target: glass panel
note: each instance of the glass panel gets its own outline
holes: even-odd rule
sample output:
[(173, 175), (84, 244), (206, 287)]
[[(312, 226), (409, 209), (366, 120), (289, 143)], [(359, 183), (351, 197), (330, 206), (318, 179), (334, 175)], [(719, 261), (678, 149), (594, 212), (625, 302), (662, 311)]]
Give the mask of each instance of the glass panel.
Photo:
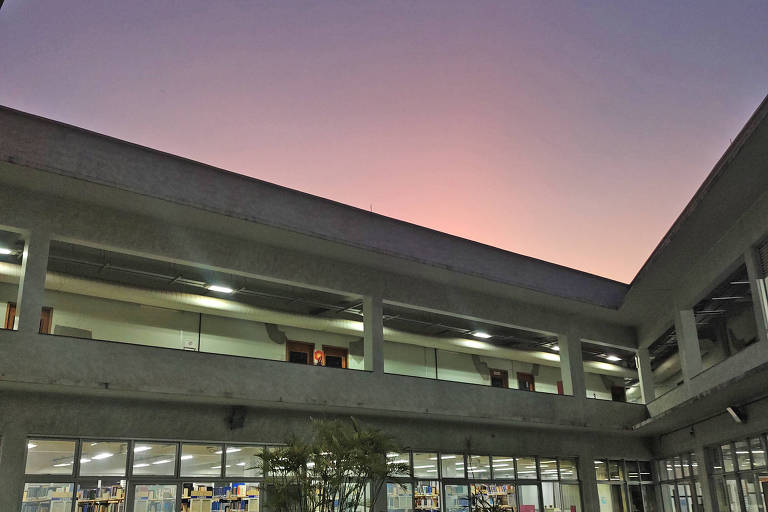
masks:
[(164, 443), (136, 442), (134, 445), (134, 452), (133, 475), (158, 475), (173, 476), (175, 472), (175, 464), (177, 453), (177, 445), (174, 443)]
[(533, 485), (520, 485), (518, 487), (519, 501), (520, 503), (519, 512), (540, 512), (539, 501), (539, 491), (537, 486)]
[(723, 467), (725, 472), (730, 472), (734, 471), (733, 455), (732, 450), (730, 444), (723, 444), (721, 448), (723, 460)]
[(627, 479), (629, 481), (640, 481), (640, 475), (638, 469), (638, 465), (637, 461), (626, 461)]
[(609, 475), (609, 480), (623, 480), (624, 478), (623, 465), (623, 461), (608, 461)]
[(558, 480), (559, 476), (557, 466), (557, 460), (548, 458), (540, 458), (539, 461), (540, 466), (539, 466), (541, 478), (543, 480)]
[(126, 472), (128, 442), (121, 442), (103, 441), (83, 440), (81, 445), (80, 474), (87, 476), (124, 476)]
[(580, 489), (579, 485), (573, 484), (562, 484), (561, 487), (563, 510), (565, 512), (582, 512), (580, 493)]
[(691, 472), (693, 476), (697, 476), (698, 474), (698, 463), (697, 458), (695, 453), (691, 453), (689, 456), (691, 471)]
[(444, 486), (445, 494), (445, 512), (469, 512), (469, 497), (468, 492), (469, 490), (467, 485), (459, 485), (447, 484)]
[[(438, 481), (432, 480), (434, 481), (419, 481), (415, 490), (414, 491), (414, 499), (415, 509), (420, 510), (440, 512), (440, 490)], [(414, 455), (414, 465), (418, 465), (416, 463), (415, 454)]]
[[(406, 465), (410, 468), (410, 456), (409, 452), (390, 452), (385, 455), (389, 464), (393, 464)], [(395, 474), (394, 476), (410, 476), (410, 470), (409, 468), (407, 472)]]
[(387, 483), (387, 508), (388, 512), (412, 512), (413, 508), (413, 495), (412, 484), (408, 483)]
[(486, 456), (469, 455), (468, 458), (467, 474), (468, 478), (485, 479), (491, 478), (490, 465), (490, 457)]
[(562, 505), (560, 489), (560, 484), (557, 482), (552, 482), (546, 481), (541, 484), (542, 501), (545, 512), (550, 512), (555, 510), (562, 511)]
[(514, 458), (501, 456), (492, 456), (493, 474), (493, 478), (498, 479), (515, 479), (514, 466)]
[(743, 494), (746, 506), (746, 512), (762, 512), (762, 497), (760, 491), (759, 483), (756, 482), (754, 475), (749, 474), (747, 475), (743, 475), (741, 481)]
[(413, 452), (413, 468), (414, 476), (419, 477), (434, 478), (438, 478), (437, 459), (437, 453), (427, 453)]
[(470, 487), (472, 508), (472, 512), (488, 512), (492, 510), (513, 510), (517, 507), (516, 496), (516, 487), (512, 484), (474, 484)]
[(639, 463), (640, 477), (643, 482), (652, 482), (653, 478), (651, 468), (651, 463), (648, 461), (640, 461)]
[(603, 481), (608, 480), (608, 468), (605, 460), (596, 460), (594, 461), (596, 478), (599, 481)]
[(668, 480), (672, 478), (672, 468), (670, 460), (659, 460), (657, 463), (657, 468), (660, 481)]
[(719, 447), (712, 448), (710, 453), (712, 454), (713, 466), (713, 473), (720, 473), (724, 471), (723, 464), (723, 458), (722, 454), (721, 447), (717, 446)]
[(729, 510), (727, 491), (725, 481), (722, 476), (717, 476), (713, 478), (713, 483), (715, 498), (714, 498), (717, 504), (717, 510), (724, 512), (728, 512)]
[(72, 483), (27, 483), (25, 485), (22, 502), (22, 512), (70, 512), (72, 505), (72, 501), (74, 486)]
[(465, 478), (465, 471), (464, 456), (459, 454), (440, 454), (441, 464), (442, 478)]
[(680, 479), (683, 477), (683, 473), (682, 469), (683, 467), (682, 462), (680, 457), (675, 457), (673, 460), (673, 474), (675, 479)]
[(227, 459), (225, 471), (225, 475), (229, 477), (259, 477), (263, 475), (262, 461), (261, 456), (263, 450), (263, 446), (251, 446), (246, 445), (242, 446), (231, 446), (227, 447)]
[(578, 480), (577, 459), (568, 458), (564, 458), (559, 460), (560, 469), (560, 473), (561, 479), (566, 480)]
[(644, 497), (644, 502), (645, 512), (658, 512), (657, 489), (656, 485), (643, 485), (641, 486)]
[(752, 456), (752, 460), (754, 467), (758, 468), (766, 466), (766, 458), (765, 449), (762, 445), (760, 438), (757, 437), (750, 439), (750, 445)]
[(134, 488), (134, 505), (133, 512), (176, 512), (176, 484), (171, 485), (136, 485)]
[(644, 512), (644, 506), (642, 493), (641, 486), (637, 485), (628, 485), (629, 491), (629, 512)]
[(739, 491), (738, 487), (739, 485), (736, 477), (730, 476), (725, 480), (729, 506), (730, 510), (734, 512), (739, 512), (741, 511)]
[(690, 464), (688, 456), (684, 455), (680, 457), (680, 461), (682, 466), (683, 477), (685, 477), (686, 478), (690, 476)]
[(738, 467), (741, 470), (747, 470), (751, 469), (751, 460), (749, 446), (748, 442), (745, 440), (741, 440), (734, 443)]
[(82, 482), (78, 485), (77, 498), (77, 506), (76, 510), (79, 512), (115, 512), (124, 510), (126, 493), (125, 486), (125, 480), (100, 480), (89, 482)]
[(674, 484), (661, 484), (661, 491), (662, 503), (664, 512), (676, 512), (675, 500), (676, 502), (675, 493), (675, 488)]
[(679, 503), (681, 512), (692, 512), (693, 505), (691, 501), (691, 494), (690, 485), (686, 484), (679, 484), (677, 488)]
[(523, 479), (536, 479), (537, 475), (536, 458), (534, 457), (516, 457), (517, 472), (518, 478)]
[[(182, 494), (181, 498), (182, 512), (194, 512), (225, 511), (229, 512), (240, 511), (259, 512), (260, 487), (258, 482), (241, 483), (187, 482), (182, 484)], [(154, 508), (150, 505), (149, 512), (154, 512)], [(161, 508), (157, 508), (158, 512), (165, 511)]]
[(221, 472), (222, 456), (223, 453), (221, 445), (212, 444), (208, 445), (204, 444), (182, 444), (181, 469), (181, 476), (220, 476)]
[(70, 440), (29, 439), (27, 442), (26, 474), (52, 474), (71, 475), (73, 472), (73, 467), (76, 441)]

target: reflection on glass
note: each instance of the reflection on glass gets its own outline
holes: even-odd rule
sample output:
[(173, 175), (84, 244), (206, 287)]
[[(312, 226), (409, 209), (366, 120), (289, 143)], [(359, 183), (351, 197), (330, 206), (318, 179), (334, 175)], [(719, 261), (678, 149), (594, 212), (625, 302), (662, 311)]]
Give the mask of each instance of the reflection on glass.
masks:
[(262, 461), (261, 456), (263, 449), (261, 446), (228, 446), (226, 450), (226, 468), (225, 475), (229, 477), (259, 477), (263, 475)]
[(627, 480), (635, 482), (640, 480), (640, 475), (638, 469), (638, 463), (635, 461), (626, 461)]
[(760, 490), (759, 483), (755, 481), (755, 476), (748, 474), (741, 477), (742, 490), (746, 506), (746, 512), (762, 512), (761, 503), (762, 505), (762, 498)]
[(570, 512), (582, 512), (579, 484), (561, 484), (563, 511)]
[(501, 456), (492, 456), (493, 478), (498, 479), (515, 479), (514, 459), (513, 457)]
[(662, 503), (664, 512), (676, 512), (675, 500), (675, 488), (674, 484), (661, 484)]
[(562, 503), (560, 485), (558, 482), (542, 482), (541, 486), (543, 507), (545, 511), (558, 510), (562, 510)]
[[(407, 465), (410, 468), (410, 454), (407, 452), (390, 452), (386, 454), (387, 462), (389, 464)], [(393, 476), (404, 477), (410, 476), (410, 469), (407, 472), (397, 473)]]
[(72, 501), (74, 484), (70, 483), (27, 483), (25, 485), (22, 502), (22, 511), (29, 511), (34, 512), (38, 511), (53, 512), (70, 512), (72, 505)]
[(86, 482), (82, 482), (78, 485), (77, 496), (77, 512), (105, 512), (124, 511), (126, 493), (125, 486), (125, 480), (100, 480)]
[(536, 457), (517, 457), (516, 460), (518, 478), (523, 479), (537, 479), (537, 472)]
[(182, 445), (181, 465), (181, 476), (220, 476), (222, 467), (222, 459), (223, 449), (221, 445), (213, 444), (188, 444), (186, 443)]
[(470, 486), (471, 504), (471, 508), (473, 512), (486, 512), (490, 510), (514, 510), (516, 507), (516, 487), (512, 484), (502, 484), (498, 483), (484, 484), (474, 484)]
[(26, 474), (47, 474), (70, 475), (73, 473), (74, 457), (76, 442), (73, 440), (28, 439), (27, 443)]
[(540, 458), (539, 463), (539, 467), (542, 480), (557, 480), (558, 478), (557, 460), (548, 458)]
[(439, 512), (441, 507), (440, 500), (440, 491), (439, 482), (435, 480), (431, 481), (419, 481), (414, 491), (414, 504), (416, 509), (421, 510)]
[(641, 481), (646, 482), (653, 482), (653, 476), (651, 470), (651, 463), (648, 461), (640, 461), (639, 463), (640, 477)]
[(464, 468), (465, 470), (464, 457), (465, 456), (457, 454), (441, 454), (440, 456), (442, 476), (444, 478), (465, 478)]
[(176, 484), (170, 485), (136, 485), (134, 488), (134, 503), (133, 512), (176, 512)]
[(468, 457), (467, 474), (468, 478), (483, 479), (490, 479), (490, 456), (484, 456), (470, 455)]
[(128, 444), (126, 441), (121, 442), (90, 440), (82, 440), (80, 464), (80, 474), (88, 476), (124, 476), (126, 471)]
[(624, 480), (623, 463), (620, 461), (608, 461), (608, 465), (609, 477), (610, 480)]
[(184, 482), (182, 486), (182, 493), (181, 498), (182, 512), (192, 512), (225, 511), (229, 512), (244, 511), (259, 512), (260, 487), (259, 483), (227, 482), (222, 483), (206, 482)]
[(563, 458), (559, 460), (560, 470), (560, 475), (561, 479), (566, 480), (578, 480), (577, 460), (572, 458)]
[(723, 467), (725, 472), (730, 472), (734, 470), (733, 455), (732, 450), (730, 444), (725, 444), (721, 446), (723, 463)]
[(445, 492), (445, 512), (469, 512), (469, 496), (468, 494), (469, 490), (467, 485), (455, 485), (447, 484), (444, 486)]
[(134, 452), (133, 475), (159, 475), (172, 476), (175, 472), (175, 467), (177, 447), (176, 443), (157, 443), (136, 441), (134, 445), (133, 452)]
[(539, 503), (539, 491), (537, 486), (533, 485), (520, 485), (518, 488), (520, 511), (523, 512), (540, 512)]
[(751, 461), (749, 445), (746, 440), (742, 440), (734, 442), (736, 458), (739, 470), (747, 470), (751, 469)]
[(594, 463), (596, 479), (599, 481), (603, 481), (608, 480), (608, 470), (607, 466), (606, 461), (602, 460), (595, 460)]
[(409, 483), (387, 483), (387, 512), (412, 512), (413, 508), (413, 496), (412, 485)]
[(415, 477), (432, 478), (438, 478), (437, 453), (429, 453), (413, 452), (413, 472)]
[(762, 445), (760, 438), (751, 438), (750, 441), (750, 445), (752, 456), (752, 461), (755, 468), (760, 468), (766, 466), (766, 456), (765, 449)]

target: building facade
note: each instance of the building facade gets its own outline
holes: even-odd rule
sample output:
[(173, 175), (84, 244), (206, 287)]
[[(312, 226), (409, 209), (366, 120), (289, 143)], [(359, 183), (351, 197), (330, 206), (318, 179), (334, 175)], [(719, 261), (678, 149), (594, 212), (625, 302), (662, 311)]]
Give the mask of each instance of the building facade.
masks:
[(486, 494), (505, 511), (768, 511), (767, 426), (768, 422), (768, 313), (765, 278), (768, 274), (768, 103), (763, 102), (630, 285), (493, 248), (6, 108), (0, 109), (0, 352), (0, 511), (69, 512), (256, 510), (262, 509), (264, 476), (254, 463), (263, 449), (310, 430), (309, 417), (354, 417), (393, 436), (404, 449), (388, 456), (411, 467), (371, 500), (376, 511), (468, 512), (472, 495)]

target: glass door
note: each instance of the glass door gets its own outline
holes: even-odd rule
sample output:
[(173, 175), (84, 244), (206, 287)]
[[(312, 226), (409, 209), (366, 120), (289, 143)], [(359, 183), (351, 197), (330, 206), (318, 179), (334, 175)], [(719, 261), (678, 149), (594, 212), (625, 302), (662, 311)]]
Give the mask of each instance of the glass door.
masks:
[(177, 484), (141, 484), (137, 483), (132, 486), (133, 506), (132, 512), (179, 512), (177, 505)]
[(524, 484), (517, 487), (519, 503), (519, 512), (541, 512), (540, 503), (540, 494), (538, 485), (530, 484), (528, 485)]

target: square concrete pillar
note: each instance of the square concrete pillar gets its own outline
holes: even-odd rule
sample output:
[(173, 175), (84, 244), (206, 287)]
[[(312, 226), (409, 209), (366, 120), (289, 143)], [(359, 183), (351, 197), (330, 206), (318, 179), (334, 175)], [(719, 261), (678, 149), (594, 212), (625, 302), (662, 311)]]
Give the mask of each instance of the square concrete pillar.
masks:
[(13, 512), (21, 510), (24, 483), (25, 465), (26, 437), (22, 432), (12, 431), (4, 431), (0, 440), (0, 482), (2, 482), (2, 492), (0, 492), (0, 510)]
[(636, 364), (638, 372), (640, 387), (643, 403), (647, 404), (655, 399), (655, 388), (649, 352), (647, 347), (643, 348), (639, 348), (636, 353)]
[(585, 376), (582, 353), (582, 346), (580, 337), (575, 331), (571, 331), (567, 334), (558, 335), (558, 341), (560, 358), (561, 374), (563, 385), (563, 392), (568, 395), (572, 395), (579, 399), (586, 399), (586, 389)]
[[(594, 458), (591, 450), (582, 450), (579, 454), (578, 465), (579, 477), (581, 482), (582, 490), (581, 488), (583, 506), (585, 511), (597, 511), (601, 510), (599, 502), (599, 497), (595, 472)], [(595, 439), (595, 444), (599, 443), (599, 439)]]
[(50, 239), (50, 234), (40, 230), (34, 230), (27, 236), (23, 255), (19, 283), (17, 303), (17, 325), (20, 332), (39, 333), (41, 314), (43, 305)]
[(375, 296), (365, 296), (363, 300), (364, 332), (364, 370), (380, 373), (384, 373), (384, 361), (383, 348), (384, 344), (383, 329), (383, 303), (381, 297)]
[(715, 503), (711, 476), (709, 470), (710, 466), (710, 462), (708, 458), (708, 454), (702, 443), (697, 442), (694, 451), (697, 461), (697, 470), (698, 474), (697, 479), (701, 486), (703, 507), (705, 511), (715, 510), (714, 501)]
[(748, 275), (753, 303), (753, 308), (756, 322), (758, 338), (760, 342), (768, 344), (768, 297), (766, 294), (766, 276), (765, 276), (757, 255), (755, 249), (751, 248), (744, 254), (745, 264)]
[(696, 326), (694, 313), (692, 309), (675, 310), (675, 326), (676, 336), (683, 377), (686, 384), (695, 376), (701, 372), (703, 368), (700, 348)]

